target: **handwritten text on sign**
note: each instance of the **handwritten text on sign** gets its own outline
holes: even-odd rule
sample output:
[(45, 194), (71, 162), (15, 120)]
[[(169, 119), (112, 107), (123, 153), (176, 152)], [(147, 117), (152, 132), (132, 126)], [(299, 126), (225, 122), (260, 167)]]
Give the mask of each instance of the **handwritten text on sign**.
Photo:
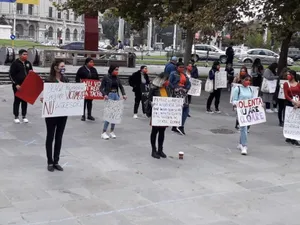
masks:
[(181, 98), (177, 98), (157, 97), (153, 97), (152, 118), (152, 126), (181, 126), (182, 120), (182, 115), (183, 99)]
[(252, 99), (239, 101), (237, 105), (237, 110), (239, 123), (241, 127), (246, 126), (258, 124), (266, 122), (266, 118), (265, 111), (263, 106), (263, 102), (261, 98), (254, 98)]
[(103, 99), (103, 96), (101, 92), (100, 93), (100, 88), (101, 82), (99, 80), (83, 79), (82, 82), (86, 84), (86, 92), (85, 99), (97, 99), (95, 100)]
[(191, 86), (190, 91), (189, 89), (188, 95), (195, 96), (199, 96), (201, 95), (202, 81), (197, 79), (191, 78), (190, 77)]
[(105, 103), (104, 109), (103, 120), (114, 124), (120, 124), (122, 120), (124, 107), (124, 101), (122, 100), (106, 100)]
[(296, 140), (300, 141), (300, 109), (295, 109), (292, 107), (287, 106), (285, 110), (285, 116), (283, 133), (284, 137), (289, 139)]
[(82, 115), (84, 103), (85, 93), (86, 88), (84, 83), (45, 83), (44, 85), (43, 100), (42, 117), (48, 117), (71, 116), (75, 116)]
[(221, 72), (216, 72), (215, 75), (215, 89), (222, 88), (227, 88), (227, 75), (225, 71), (219, 71)]

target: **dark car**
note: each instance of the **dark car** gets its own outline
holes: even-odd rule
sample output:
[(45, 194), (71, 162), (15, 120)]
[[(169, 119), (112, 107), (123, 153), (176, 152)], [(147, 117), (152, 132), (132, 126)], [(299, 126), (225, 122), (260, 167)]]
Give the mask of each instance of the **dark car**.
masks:
[(67, 44), (60, 47), (61, 49), (70, 50), (84, 50), (84, 42), (73, 42), (68, 44)]

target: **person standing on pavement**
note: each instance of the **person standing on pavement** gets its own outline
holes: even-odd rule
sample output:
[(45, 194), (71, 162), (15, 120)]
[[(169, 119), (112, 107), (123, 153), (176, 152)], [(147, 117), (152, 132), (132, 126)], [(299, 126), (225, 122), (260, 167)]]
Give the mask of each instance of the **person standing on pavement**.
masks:
[[(166, 158), (166, 154), (163, 151), (163, 147), (165, 136), (165, 131), (167, 127), (163, 126), (152, 126), (152, 124), (150, 120), (150, 124), (152, 127), (150, 138), (152, 150), (151, 155), (152, 157), (157, 159), (162, 158)], [(167, 88), (168, 84), (168, 79), (169, 75), (165, 73), (161, 73), (153, 80), (152, 85), (149, 92), (149, 96), (148, 98), (149, 102), (153, 107), (153, 97), (169, 97), (170, 95)], [(156, 147), (156, 141), (158, 135), (158, 150)]]
[(141, 101), (142, 105), (142, 110), (144, 115), (145, 113), (144, 103), (148, 95), (149, 91), (149, 86), (150, 82), (148, 74), (148, 70), (147, 66), (141, 66), (139, 70), (131, 75), (129, 81), (130, 86), (134, 88), (132, 89), (135, 94), (134, 114), (133, 118), (137, 119), (138, 117), (138, 109)]
[(164, 71), (166, 73), (170, 75), (172, 72), (176, 71), (177, 58), (178, 57), (174, 56), (172, 57), (170, 62), (166, 64)]
[[(55, 117), (45, 118), (46, 128), (47, 128), (46, 145), (47, 160), (48, 166), (47, 168), (49, 172), (53, 172), (55, 169), (59, 171), (63, 171), (63, 168), (59, 164), (59, 162), (63, 136), (68, 116), (62, 116), (60, 117)], [(68, 79), (64, 76), (65, 72), (65, 63), (61, 60), (56, 60), (51, 66), (50, 72), (50, 76), (44, 81), (47, 83), (68, 83)], [(53, 142), (55, 138), (54, 151), (54, 156), (53, 153)], [(43, 101), (43, 99), (40, 100)]]
[(227, 58), (226, 65), (231, 64), (231, 65), (233, 64), (234, 56), (235, 52), (234, 54), (233, 43), (230, 43), (230, 45), (226, 50), (226, 54)]
[[(118, 76), (119, 72), (119, 67), (114, 65), (111, 65), (108, 71), (108, 74), (104, 76), (101, 83), (100, 90), (103, 95), (105, 100), (111, 100), (116, 101), (120, 100), (119, 91), (120, 90), (124, 100), (126, 100), (127, 99), (125, 91), (121, 81)], [(109, 124), (108, 120), (104, 122), (103, 132), (101, 136), (102, 139), (107, 140), (110, 138), (115, 139), (116, 137), (115, 132), (114, 134), (115, 124), (111, 124), (110, 134), (107, 134), (107, 131)]]
[[(187, 65), (186, 70), (186, 74), (189, 79), (191, 78), (198, 79), (199, 77), (198, 70), (196, 66), (195, 64), (194, 66), (194, 62), (196, 61), (192, 60), (191, 60), (189, 64)], [(191, 95), (188, 95), (188, 101), (190, 105), (192, 97)]]
[[(250, 87), (249, 87), (251, 83), (251, 76), (249, 75), (244, 76), (241, 81), (242, 86), (239, 86), (235, 87), (233, 94), (233, 104), (235, 107), (239, 100), (245, 100), (252, 99), (253, 97), (253, 93)], [(238, 147), (239, 150), (241, 150), (241, 154), (243, 155), (247, 155), (248, 146), (247, 143), (247, 139), (248, 133), (247, 131), (248, 127), (246, 126), (242, 126), (244, 127), (240, 127), (240, 141)]]
[(283, 88), (283, 86), (281, 87), (280, 81), (283, 80), (287, 80), (287, 74), (289, 71), (290, 70), (286, 67), (284, 68), (283, 68), (278, 80), (277, 83), (276, 92), (275, 90), (274, 98), (278, 104), (278, 112), (279, 126), (282, 127), (283, 127), (284, 123), (285, 111), (285, 99), (282, 99), (278, 98), (279, 91)]
[(221, 88), (215, 89), (215, 73), (219, 72), (220, 70), (220, 65), (219, 61), (215, 61), (210, 71), (209, 72), (209, 79), (213, 81), (213, 84), (214, 88), (212, 93), (210, 93), (210, 95), (207, 101), (206, 108), (207, 109), (206, 112), (207, 113), (211, 114), (214, 113), (211, 109), (211, 105), (214, 98), (215, 100), (215, 112), (217, 113), (221, 113), (220, 109), (219, 111), (219, 106), (221, 94)]
[(10, 66), (9, 75), (12, 82), (12, 87), (14, 94), (13, 113), (15, 118), (14, 119), (14, 123), (18, 124), (20, 123), (19, 114), (19, 109), (21, 104), (22, 118), (24, 123), (28, 123), (29, 122), (27, 118), (26, 119), (27, 111), (27, 102), (15, 96), (16, 92), (21, 89), (21, 86), (24, 81), (30, 70), (33, 70), (32, 64), (27, 60), (28, 58), (28, 53), (26, 50), (22, 49), (19, 52), (19, 58), (14, 61)]
[[(95, 67), (94, 69), (94, 62), (92, 58), (87, 58), (85, 61), (85, 62), (84, 66), (80, 67), (77, 72), (76, 77), (76, 81), (77, 83), (82, 82), (80, 81), (84, 79), (99, 80), (99, 76), (97, 71)], [(92, 115), (92, 104), (93, 100), (91, 99), (85, 99), (84, 102), (84, 108), (83, 115), (81, 119), (82, 121), (86, 121), (86, 108), (87, 110), (87, 119), (93, 121), (95, 121), (95, 119)]]
[(228, 91), (231, 91), (231, 84), (233, 83), (234, 77), (234, 68), (232, 67), (232, 63), (231, 65), (230, 63), (226, 65), (226, 69), (225, 70), (227, 73), (227, 81)]
[(176, 98), (182, 98), (184, 99), (184, 103), (182, 113), (182, 123), (181, 127), (173, 127), (171, 131), (184, 135), (186, 134), (184, 128), (185, 123), (187, 118), (189, 114), (189, 106), (187, 94), (190, 88), (191, 88), (191, 84), (189, 79), (185, 73), (185, 67), (183, 63), (177, 63), (177, 70), (172, 72), (169, 77), (169, 86), (172, 92), (172, 96)]
[[(264, 93), (263, 91), (262, 96), (263, 101), (266, 105), (266, 113), (271, 113), (278, 112), (277, 107), (277, 103), (274, 102), (274, 97), (273, 99), (274, 93)], [(277, 63), (273, 63), (264, 71), (263, 78), (270, 81), (276, 80), (280, 77), (276, 76), (276, 72), (278, 65)], [(271, 108), (271, 103), (273, 103), (274, 112)]]
[(261, 60), (258, 58), (254, 60), (252, 67), (252, 74), (251, 72), (252, 80), (252, 85), (260, 88), (262, 84), (262, 78), (264, 70), (264, 68), (262, 64), (261, 65)]

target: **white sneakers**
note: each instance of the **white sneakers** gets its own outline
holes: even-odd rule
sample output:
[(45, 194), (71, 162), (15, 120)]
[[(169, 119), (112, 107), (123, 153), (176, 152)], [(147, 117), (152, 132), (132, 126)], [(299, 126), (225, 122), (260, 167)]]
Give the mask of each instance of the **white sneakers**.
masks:
[(102, 132), (101, 138), (105, 140), (109, 140), (110, 138), (115, 139), (116, 139), (116, 136), (114, 132), (112, 132), (108, 135), (105, 131), (103, 134)]
[(134, 114), (133, 118), (136, 119), (138, 119), (138, 115), (136, 114)]
[(278, 113), (278, 109), (276, 107), (274, 110), (275, 113)]
[(240, 143), (237, 147), (238, 150), (240, 150), (242, 155), (247, 155), (247, 146), (242, 146)]
[(29, 121), (27, 118), (23, 118), (23, 122), (26, 123), (30, 122)]
[(274, 111), (270, 109), (266, 109), (266, 113), (274, 113)]
[(14, 119), (14, 123), (16, 124), (20, 124), (20, 122), (19, 118), (15, 118), (17, 119)]
[[(14, 121), (15, 124), (20, 124), (21, 123), (19, 118), (15, 118)], [(29, 123), (29, 120), (27, 118), (23, 118), (23, 123)]]

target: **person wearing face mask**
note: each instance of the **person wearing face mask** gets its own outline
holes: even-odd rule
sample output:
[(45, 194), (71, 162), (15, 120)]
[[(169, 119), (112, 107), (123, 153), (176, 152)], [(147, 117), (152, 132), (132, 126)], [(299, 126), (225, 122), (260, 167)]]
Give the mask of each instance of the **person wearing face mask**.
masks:
[(246, 66), (242, 66), (240, 70), (240, 73), (236, 75), (233, 81), (233, 83), (236, 83), (241, 84), (243, 79), (245, 78), (248, 74), (249, 76), (248, 71)]
[[(63, 136), (67, 121), (68, 116), (63, 116), (61, 117), (57, 117), (45, 118), (46, 126), (47, 130), (46, 143), (46, 148), (48, 168), (48, 172), (53, 172), (55, 169), (59, 171), (63, 171), (63, 168), (59, 164), (59, 162)], [(65, 63), (61, 60), (56, 60), (51, 66), (50, 73), (49, 77), (44, 81), (47, 83), (69, 83), (68, 79), (64, 76), (65, 72)], [(53, 142), (55, 139), (54, 150), (54, 156), (53, 153)]]
[[(219, 111), (219, 106), (221, 94), (221, 88), (216, 89), (214, 88), (212, 93), (210, 93), (210, 95), (207, 101), (206, 108), (206, 113), (213, 114), (211, 113), (215, 113), (211, 110), (211, 105), (214, 98), (215, 100), (215, 112), (217, 113), (221, 113), (220, 109)], [(220, 65), (219, 61), (215, 61), (210, 71), (209, 72), (209, 79), (212, 80), (215, 88), (215, 73), (219, 72), (220, 70)]]
[[(118, 76), (119, 72), (119, 67), (114, 65), (111, 65), (108, 71), (108, 74), (104, 76), (101, 83), (100, 90), (106, 100), (111, 100), (118, 101), (120, 98), (119, 93), (119, 89), (121, 92), (124, 100), (126, 100), (127, 99), (125, 91), (121, 81)], [(102, 139), (107, 140), (110, 138), (115, 139), (116, 137), (115, 132), (114, 134), (115, 124), (111, 124), (110, 134), (107, 134), (107, 131), (109, 124), (108, 120), (104, 122), (103, 132), (101, 136)]]
[[(253, 92), (249, 86), (250, 86), (251, 82), (251, 76), (249, 75), (244, 76), (241, 81), (242, 86), (238, 86), (234, 89), (233, 96), (233, 104), (235, 107), (239, 100), (245, 100), (252, 99), (253, 97)], [(247, 131), (248, 127), (246, 126), (242, 127), (240, 127), (240, 139), (238, 147), (239, 150), (241, 150), (241, 154), (243, 155), (247, 155), (247, 149), (248, 151), (247, 144), (247, 139), (248, 133)]]
[(145, 114), (144, 103), (145, 100), (149, 92), (149, 86), (150, 82), (148, 74), (148, 70), (147, 66), (141, 66), (139, 71), (136, 72), (131, 75), (133, 76), (130, 76), (129, 81), (130, 86), (134, 88), (132, 89), (135, 94), (134, 114), (133, 118), (136, 119), (138, 118), (138, 115), (137, 115), (140, 102), (142, 103), (142, 108), (143, 114)]
[[(300, 100), (299, 102), (300, 94), (300, 85), (299, 85), (296, 72), (292, 70), (291, 70), (287, 72), (287, 78), (288, 82), (284, 83), (284, 87), (283, 85), (284, 90), (285, 100), (285, 104), (286, 106), (290, 106), (295, 108), (299, 108), (300, 106)], [(296, 146), (300, 146), (299, 142), (295, 140), (287, 139), (286, 138), (286, 143), (289, 143)]]
[[(15, 95), (17, 91), (21, 89), (21, 86), (24, 81), (30, 70), (33, 70), (32, 64), (27, 60), (28, 58), (28, 53), (26, 50), (22, 49), (19, 52), (19, 58), (14, 61), (10, 66), (9, 75), (12, 82), (12, 87), (14, 94)], [(22, 118), (24, 123), (28, 123), (29, 122), (27, 118), (26, 119), (27, 109), (27, 102), (26, 102), (19, 98), (15, 96), (14, 98), (13, 109), (14, 119), (14, 123), (18, 124), (20, 123), (19, 114), (19, 110), (21, 104)]]
[(184, 128), (185, 123), (187, 118), (189, 114), (189, 105), (187, 97), (188, 96), (187, 94), (191, 86), (191, 85), (190, 81), (188, 77), (185, 73), (185, 67), (183, 63), (177, 63), (177, 70), (172, 72), (170, 75), (169, 80), (169, 87), (173, 93), (173, 97), (179, 98), (183, 98), (184, 102), (182, 114), (182, 126), (180, 127), (173, 127), (171, 131), (184, 135), (186, 134)]
[[(99, 76), (97, 71), (95, 67), (94, 69), (94, 62), (92, 58), (87, 58), (85, 61), (85, 62), (84, 66), (80, 67), (77, 72), (76, 75), (76, 81), (77, 83), (82, 82), (80, 81), (84, 79), (99, 80)], [(85, 99), (84, 102), (84, 111), (81, 120), (84, 121), (86, 120), (86, 108), (87, 110), (87, 119), (93, 121), (95, 121), (95, 119), (92, 115), (92, 104), (93, 100), (89, 99)]]

